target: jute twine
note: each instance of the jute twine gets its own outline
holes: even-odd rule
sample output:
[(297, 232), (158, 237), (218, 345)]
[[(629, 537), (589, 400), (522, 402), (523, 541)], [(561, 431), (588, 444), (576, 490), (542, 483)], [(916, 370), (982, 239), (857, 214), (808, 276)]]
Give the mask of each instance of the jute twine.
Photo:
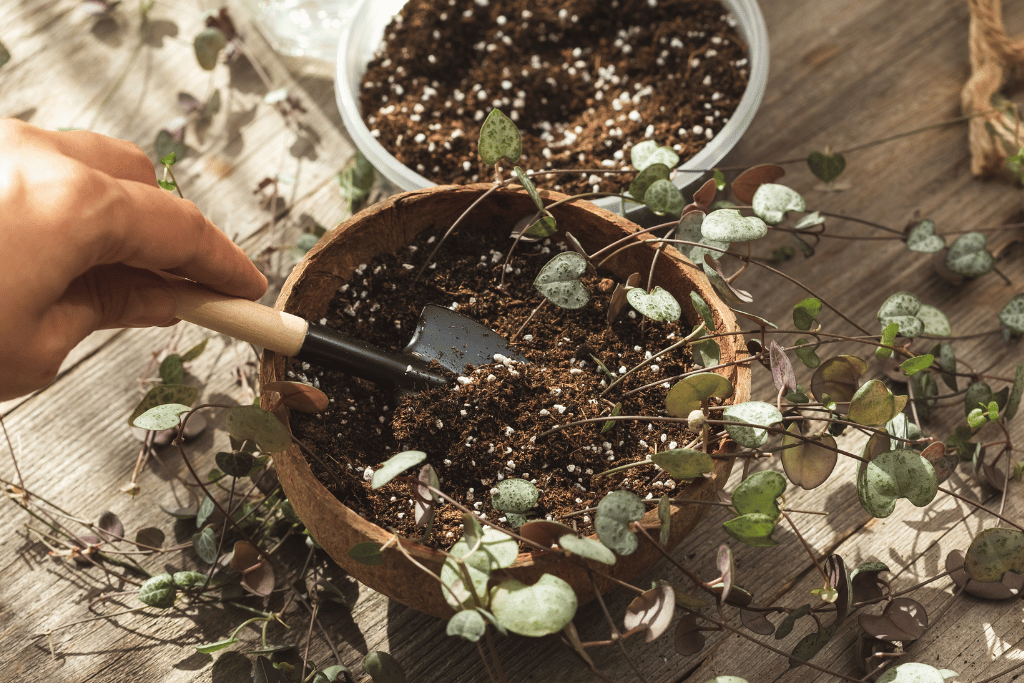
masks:
[(1003, 22), (1001, 0), (969, 0), (970, 15), (969, 48), (972, 73), (961, 93), (961, 100), (964, 113), (969, 115), (980, 114), (969, 121), (969, 143), (972, 156), (971, 169), (976, 176), (990, 175), (1003, 167), (1007, 157), (1024, 145), (1024, 131), (1008, 105), (994, 112), (994, 97), (1015, 69), (1024, 66), (1024, 42), (1013, 40), (1007, 36)]

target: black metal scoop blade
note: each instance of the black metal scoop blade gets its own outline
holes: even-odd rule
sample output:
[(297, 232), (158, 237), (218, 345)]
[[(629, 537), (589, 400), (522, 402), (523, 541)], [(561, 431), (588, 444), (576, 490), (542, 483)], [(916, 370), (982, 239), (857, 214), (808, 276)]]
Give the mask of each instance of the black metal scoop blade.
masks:
[(449, 378), (431, 369), (430, 364), (433, 360), (449, 372), (460, 374), (467, 365), (476, 366), (494, 362), (495, 356), (500, 355), (526, 363), (525, 359), (509, 346), (507, 341), (495, 332), (477, 321), (438, 305), (428, 305), (422, 310), (412, 339), (401, 353), (391, 353), (338, 332), (310, 324), (300, 351), (295, 357), (314, 364), (339, 370), (375, 383), (388, 383), (405, 390), (421, 390), (429, 387), (447, 385)]

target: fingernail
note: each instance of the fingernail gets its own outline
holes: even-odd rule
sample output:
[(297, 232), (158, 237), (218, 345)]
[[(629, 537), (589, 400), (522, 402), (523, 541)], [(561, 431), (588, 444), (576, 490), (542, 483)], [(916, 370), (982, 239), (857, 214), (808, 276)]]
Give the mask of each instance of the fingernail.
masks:
[(153, 287), (136, 289), (130, 293), (123, 317), (119, 322), (120, 326), (127, 327), (145, 327), (163, 325), (174, 319), (176, 310), (176, 302), (172, 294), (166, 289)]

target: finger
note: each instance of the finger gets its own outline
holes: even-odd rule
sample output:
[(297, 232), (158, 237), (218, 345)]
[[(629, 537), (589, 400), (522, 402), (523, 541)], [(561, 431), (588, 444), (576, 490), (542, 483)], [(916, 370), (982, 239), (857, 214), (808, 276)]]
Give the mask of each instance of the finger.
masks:
[[(36, 149), (48, 149), (118, 179), (135, 181), (158, 187), (153, 161), (136, 145), (130, 142), (87, 131), (50, 131), (20, 122), (5, 122), (4, 148), (12, 149), (14, 145), (23, 145)], [(12, 135), (14, 139), (7, 139), (7, 135)]]
[(25, 394), (44, 387), (56, 377), (63, 361), (74, 346), (95, 330), (125, 326), (169, 325), (175, 323), (175, 300), (163, 279), (150, 272), (119, 266), (101, 266), (74, 280), (61, 297), (40, 316), (18, 316), (16, 311), (9, 311), (11, 325), (0, 330), (0, 343), (7, 351), (0, 355), (0, 400)]
[(107, 265), (94, 268), (73, 281), (62, 296), (50, 308), (42, 319), (40, 327), (49, 329), (51, 334), (62, 339), (61, 343), (69, 349), (94, 330), (128, 327), (166, 326), (175, 320), (175, 298), (161, 277), (150, 271), (119, 265)]
[[(203, 216), (194, 204), (156, 187), (132, 181), (117, 181), (102, 173), (77, 165), (72, 169), (62, 169), (54, 173), (66, 182), (56, 182), (56, 178), (38, 178), (33, 188), (35, 213), (31, 208), (20, 219), (19, 239), (31, 239), (33, 243), (20, 246), (28, 253), (45, 253), (51, 257), (53, 268), (44, 273), (35, 268), (24, 277), (38, 281), (39, 287), (49, 287), (42, 299), (52, 302), (63, 293), (66, 283), (97, 265), (121, 263), (137, 268), (172, 272), (229, 295), (257, 299), (266, 292), (267, 281), (240, 248)], [(72, 180), (65, 180), (72, 171), (76, 175)]]

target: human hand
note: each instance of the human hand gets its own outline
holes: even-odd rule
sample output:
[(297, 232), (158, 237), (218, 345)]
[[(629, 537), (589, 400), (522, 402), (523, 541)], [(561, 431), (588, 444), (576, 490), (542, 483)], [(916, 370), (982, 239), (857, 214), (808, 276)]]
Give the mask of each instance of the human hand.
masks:
[(13, 398), (44, 386), (54, 379), (64, 358), (75, 345), (93, 331), (107, 328), (164, 325), (175, 323), (175, 302), (165, 282), (154, 271), (163, 271), (185, 277), (223, 293), (255, 300), (264, 294), (268, 283), (240, 248), (234, 244), (193, 205), (158, 186), (152, 161), (135, 144), (84, 131), (51, 132), (18, 121), (0, 119), (0, 318), (0, 399)]

